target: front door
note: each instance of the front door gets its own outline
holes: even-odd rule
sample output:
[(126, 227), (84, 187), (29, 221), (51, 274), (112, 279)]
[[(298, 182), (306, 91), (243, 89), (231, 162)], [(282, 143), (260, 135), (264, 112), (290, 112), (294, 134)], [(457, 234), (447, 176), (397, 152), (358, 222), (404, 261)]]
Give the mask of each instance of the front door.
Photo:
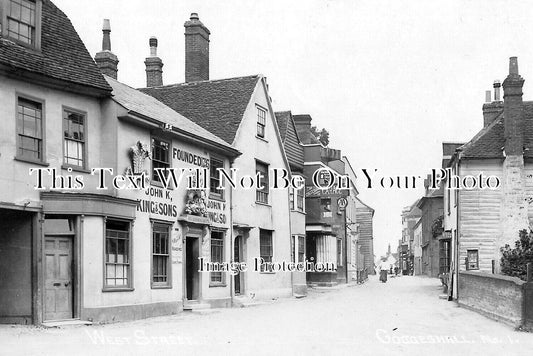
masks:
[(73, 290), (72, 286), (73, 282), (72, 277), (72, 237), (56, 236), (46, 236), (44, 249), (45, 257), (45, 311), (44, 320), (56, 320), (73, 318)]
[(198, 259), (199, 255), (199, 238), (187, 237), (186, 240), (186, 284), (187, 300), (197, 300), (199, 297), (199, 263)]
[[(235, 238), (234, 251), (234, 261), (237, 263), (243, 262), (243, 240), (242, 236), (238, 236)], [(243, 272), (239, 272), (238, 274), (234, 276), (234, 291), (235, 295), (243, 294), (244, 290), (244, 279)]]

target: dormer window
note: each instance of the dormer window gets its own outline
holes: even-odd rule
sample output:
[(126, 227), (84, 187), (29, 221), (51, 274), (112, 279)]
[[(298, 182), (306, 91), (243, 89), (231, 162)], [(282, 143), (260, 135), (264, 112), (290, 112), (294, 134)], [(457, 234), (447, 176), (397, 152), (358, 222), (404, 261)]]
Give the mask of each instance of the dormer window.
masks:
[(0, 0), (1, 4), (0, 12), (1, 30), (2, 36), (22, 45), (40, 49), (41, 27), (42, 0)]

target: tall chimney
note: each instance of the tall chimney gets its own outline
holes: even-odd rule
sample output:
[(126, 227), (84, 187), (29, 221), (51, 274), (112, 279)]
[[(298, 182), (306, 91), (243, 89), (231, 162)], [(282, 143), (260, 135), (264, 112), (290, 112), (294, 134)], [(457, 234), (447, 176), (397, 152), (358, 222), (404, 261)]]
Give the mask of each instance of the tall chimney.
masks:
[(525, 80), (519, 75), (518, 68), (517, 57), (511, 57), (509, 64), (509, 74), (503, 83), (504, 95), (504, 112), (505, 134), (505, 149), (506, 155), (523, 155), (523, 131), (524, 125), (523, 121), (522, 88)]
[(145, 62), (146, 69), (147, 87), (163, 86), (162, 70), (163, 64), (161, 59), (157, 55), (157, 51), (158, 41), (156, 37), (151, 37), (149, 40), (150, 52), (150, 56), (146, 58)]
[(184, 25), (185, 29), (185, 81), (190, 82), (206, 80), (209, 80), (209, 40), (210, 32), (199, 19), (198, 14), (196, 13), (192, 13), (189, 21), (186, 21)]
[(109, 19), (104, 19), (103, 26), (103, 30), (102, 51), (97, 53), (95, 56), (95, 61), (97, 65), (102, 73), (111, 77), (117, 80), (118, 66), (119, 61), (117, 56), (111, 52), (111, 43), (110, 34), (111, 30), (110, 23)]
[(486, 127), (492, 123), (499, 115), (503, 110), (503, 104), (500, 100), (500, 89), (501, 85), (499, 80), (495, 80), (493, 84), (494, 92), (494, 101), (491, 101), (491, 91), (486, 91), (486, 102), (482, 107), (484, 122), (484, 127)]
[[(519, 75), (517, 57), (511, 57), (509, 64), (509, 74), (503, 83), (504, 97), (504, 122), (505, 152), (502, 170), (502, 197), (500, 221), (501, 229), (501, 237), (496, 241), (493, 260), (499, 261), (501, 257), (500, 246), (513, 245), (518, 238), (518, 232), (523, 229), (529, 229), (529, 224), (526, 181), (527, 181), (524, 162), (524, 139), (523, 135), (524, 123), (523, 104), (522, 99), (524, 79)], [(500, 263), (495, 263), (495, 273), (500, 273)]]

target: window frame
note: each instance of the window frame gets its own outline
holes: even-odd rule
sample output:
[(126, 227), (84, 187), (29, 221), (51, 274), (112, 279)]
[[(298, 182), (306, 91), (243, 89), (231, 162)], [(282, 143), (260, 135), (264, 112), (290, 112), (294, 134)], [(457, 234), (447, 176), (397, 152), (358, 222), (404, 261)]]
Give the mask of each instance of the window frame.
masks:
[[(167, 163), (156, 159), (155, 160), (154, 140), (168, 144), (168, 168), (172, 168), (172, 140), (168, 139), (168, 140), (160, 136), (156, 135), (152, 135), (150, 139), (151, 159), (151, 166), (150, 183), (156, 186), (163, 187), (163, 182), (153, 178), (158, 176), (155, 171), (155, 168), (163, 168), (161, 167), (154, 167), (154, 162), (163, 163)], [(170, 189), (170, 184), (169, 187)]]
[(221, 188), (219, 192), (213, 192), (212, 188), (211, 187), (211, 182), (213, 178), (213, 174), (216, 174), (216, 180), (218, 181), (218, 185), (220, 185), (222, 181), (219, 174), (215, 169), (213, 173), (213, 171), (212, 167), (213, 163), (218, 162), (222, 165), (221, 166), (216, 168), (220, 168), (224, 169), (225, 168), (225, 164), (224, 159), (217, 156), (215, 156), (211, 155), (209, 161), (209, 169), (210, 173), (209, 182), (209, 198), (224, 201), (225, 197), (224, 190), (222, 189)]
[[(224, 263), (225, 257), (226, 256), (225, 249), (226, 245), (225, 241), (226, 237), (226, 232), (222, 230), (218, 229), (212, 229), (210, 236), (210, 262), (215, 262)], [(226, 273), (221, 271), (219, 272), (211, 271), (209, 274), (209, 287), (226, 287)], [(213, 261), (213, 240), (221, 241), (221, 246), (217, 246), (221, 248), (221, 261)], [(220, 281), (214, 281), (213, 278), (216, 275), (220, 275)], [(219, 234), (220, 238), (213, 239), (213, 234)]]
[[(291, 261), (294, 263), (298, 263), (305, 262), (305, 251), (306, 247), (305, 240), (305, 236), (296, 234), (297, 235), (291, 235)], [(296, 251), (298, 252), (296, 255)], [(298, 248), (295, 247), (298, 246)]]
[(72, 140), (76, 142), (81, 142), (81, 140), (70, 139), (65, 137), (64, 133), (65, 133), (64, 127), (65, 121), (65, 116), (62, 117), (63, 139), (63, 162), (62, 166), (68, 168), (72, 168), (73, 170), (77, 170), (88, 171), (88, 164), (87, 160), (88, 156), (87, 151), (88, 147), (87, 140), (88, 135), (87, 124), (88, 121), (87, 116), (87, 112), (80, 110), (75, 109), (67, 106), (63, 106), (62, 110), (62, 114), (68, 113), (77, 114), (83, 116), (83, 133), (84, 137), (82, 143), (83, 143), (82, 162), (82, 166), (66, 163), (65, 158), (66, 160), (65, 144), (67, 140)]
[[(466, 270), (479, 270), (479, 250), (477, 249), (467, 249), (466, 264)], [(475, 266), (471, 266), (471, 261), (470, 259), (471, 253), (475, 253), (476, 259)]]
[[(270, 205), (270, 199), (269, 170), (269, 166), (267, 163), (257, 160), (256, 161), (256, 176), (259, 172), (264, 173), (264, 177), (263, 181), (264, 187), (263, 189), (256, 189), (255, 202), (259, 204), (266, 205)], [(266, 167), (264, 172), (257, 169), (261, 166)]]
[[(151, 289), (168, 289), (172, 288), (172, 262), (171, 258), (172, 246), (172, 236), (171, 236), (173, 224), (167, 221), (158, 220), (154, 219), (150, 219), (151, 231), (151, 246), (150, 253), (151, 257), (150, 262), (150, 276)], [(159, 225), (165, 227), (167, 230), (168, 237), (167, 240), (167, 276), (166, 274), (167, 281), (165, 282), (154, 281), (154, 251), (155, 225)], [(164, 254), (158, 254), (158, 256), (164, 256)]]
[[(103, 279), (103, 285), (102, 292), (125, 292), (134, 290), (134, 286), (133, 281), (134, 275), (133, 271), (134, 267), (133, 260), (133, 221), (124, 219), (116, 218), (111, 218), (105, 217), (103, 225), (103, 269), (102, 273)], [(110, 221), (118, 223), (122, 223), (127, 224), (128, 228), (128, 267), (129, 265), (127, 280), (127, 285), (115, 286), (107, 284), (107, 264), (108, 264), (107, 259), (107, 225)]]
[[(264, 260), (262, 261), (269, 262), (273, 262), (274, 258), (274, 244), (273, 231), (271, 230), (263, 229), (259, 228), (259, 257)], [(270, 251), (270, 254), (267, 259), (263, 258), (267, 256), (262, 254), (262, 247), (264, 246), (269, 246)], [(260, 273), (276, 273), (272, 270), (265, 270), (264, 266), (262, 265), (260, 269)], [(261, 243), (263, 242), (261, 241), (264, 237), (268, 237), (270, 241), (269, 240), (270, 243), (266, 245)]]
[[(46, 106), (44, 100), (33, 96), (22, 93), (16, 92), (15, 97), (15, 114), (16, 146), (15, 159), (21, 161), (47, 166), (48, 164), (45, 159), (46, 155)], [(41, 106), (41, 159), (34, 159), (22, 156), (19, 151), (21, 142), (20, 139), (18, 118), (19, 102), (21, 99), (27, 101), (36, 103)]]
[(42, 0), (27, 0), (35, 3), (35, 20), (34, 39), (33, 43), (29, 43), (25, 42), (13, 37), (9, 36), (8, 25), (8, 12), (10, 4), (12, 0), (0, 0), (0, 29), (1, 37), (8, 39), (13, 42), (24, 47), (35, 50), (40, 51), (41, 47), (42, 21)]
[[(257, 104), (256, 105), (256, 114), (257, 118), (256, 123), (256, 137), (257, 137), (261, 139), (266, 139), (266, 127), (268, 111), (267, 109)], [(260, 127), (262, 132), (260, 134)], [(262, 115), (259, 114), (264, 114), (264, 118)]]

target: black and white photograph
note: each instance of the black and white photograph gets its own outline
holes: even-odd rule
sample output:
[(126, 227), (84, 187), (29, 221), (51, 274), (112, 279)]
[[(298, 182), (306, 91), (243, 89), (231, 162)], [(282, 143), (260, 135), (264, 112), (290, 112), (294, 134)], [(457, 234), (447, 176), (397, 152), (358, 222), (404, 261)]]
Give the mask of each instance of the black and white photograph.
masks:
[(533, 3), (525, 0), (292, 0), (0, 0), (0, 355), (533, 355)]

